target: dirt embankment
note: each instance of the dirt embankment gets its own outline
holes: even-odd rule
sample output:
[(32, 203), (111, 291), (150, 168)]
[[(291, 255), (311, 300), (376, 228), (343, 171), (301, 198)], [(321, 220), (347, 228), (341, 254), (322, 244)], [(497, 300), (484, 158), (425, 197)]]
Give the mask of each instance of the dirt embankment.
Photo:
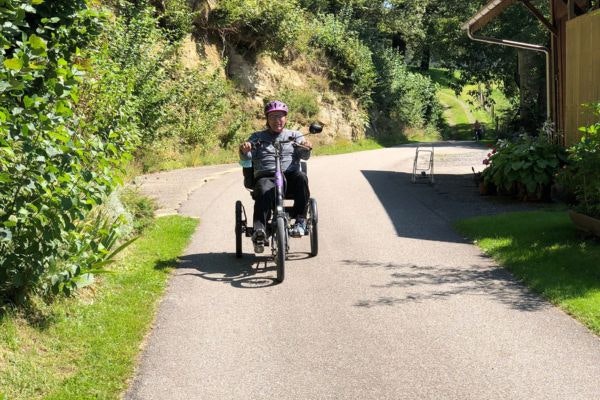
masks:
[[(194, 38), (190, 35), (184, 42), (180, 55), (182, 64), (190, 69), (203, 67), (220, 71), (223, 77), (230, 79), (247, 98), (248, 110), (261, 110), (264, 99), (286, 90), (314, 94), (319, 110), (314, 119), (328, 127), (318, 140), (324, 143), (330, 143), (337, 139), (356, 139), (364, 137), (366, 128), (366, 115), (355, 100), (331, 90), (326, 76), (326, 72), (310, 64), (305, 60), (299, 59), (284, 65), (267, 55), (258, 55), (255, 60), (249, 60), (230, 46), (223, 47), (221, 43), (212, 41), (207, 38)], [(257, 114), (257, 125), (263, 124), (262, 117)], [(292, 122), (291, 128), (301, 128)]]

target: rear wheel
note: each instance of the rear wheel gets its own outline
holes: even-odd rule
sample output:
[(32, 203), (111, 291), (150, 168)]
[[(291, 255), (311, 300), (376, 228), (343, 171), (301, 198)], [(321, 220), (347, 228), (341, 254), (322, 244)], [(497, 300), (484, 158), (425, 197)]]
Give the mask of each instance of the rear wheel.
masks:
[(243, 214), (242, 203), (238, 200), (235, 205), (235, 225), (236, 247), (236, 257), (241, 259), (242, 255), (242, 244), (243, 224), (242, 216)]
[(309, 205), (307, 218), (309, 226), (309, 230), (310, 244), (311, 248), (310, 255), (314, 258), (318, 253), (318, 220), (317, 203), (315, 199), (311, 198), (309, 201)]
[(283, 217), (278, 217), (276, 223), (276, 229), (274, 235), (273, 241), (275, 248), (274, 252), (275, 258), (275, 262), (277, 266), (277, 278), (276, 278), (278, 282), (283, 282), (284, 278), (287, 239), (285, 221)]

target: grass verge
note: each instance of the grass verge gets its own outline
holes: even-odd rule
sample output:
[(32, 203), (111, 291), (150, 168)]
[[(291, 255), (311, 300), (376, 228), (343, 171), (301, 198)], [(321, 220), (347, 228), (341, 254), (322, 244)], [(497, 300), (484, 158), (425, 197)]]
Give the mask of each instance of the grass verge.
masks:
[(330, 155), (341, 154), (360, 151), (378, 149), (385, 147), (375, 140), (368, 138), (357, 141), (345, 140), (338, 140), (331, 144), (315, 145), (312, 152), (312, 155)]
[(476, 242), (476, 244), (524, 283), (580, 321), (596, 334), (600, 335), (600, 257), (600, 242), (579, 238), (576, 230), (565, 211), (535, 211), (537, 212), (510, 213), (489, 217), (479, 217), (458, 222), (456, 226), (458, 230)]
[(127, 381), (132, 375), (140, 346), (153, 320), (158, 301), (163, 293), (171, 270), (188, 242), (197, 224), (197, 220), (175, 216), (158, 218), (141, 238), (125, 251), (120, 261), (112, 267), (114, 273), (104, 275), (93, 291), (84, 291), (77, 297), (64, 299), (37, 311), (37, 315), (5, 315), (0, 322), (0, 399), (63, 399), (118, 398), (125, 389)]

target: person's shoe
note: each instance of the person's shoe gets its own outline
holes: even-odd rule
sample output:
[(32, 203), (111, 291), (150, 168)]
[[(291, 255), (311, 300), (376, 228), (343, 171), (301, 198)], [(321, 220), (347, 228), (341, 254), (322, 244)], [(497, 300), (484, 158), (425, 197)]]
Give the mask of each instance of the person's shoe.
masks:
[(252, 236), (252, 240), (254, 245), (254, 252), (257, 253), (263, 253), (264, 251), (264, 247), (266, 239), (266, 235), (264, 230), (262, 229), (259, 229), (255, 230)]
[(304, 235), (305, 235), (306, 229), (306, 223), (305, 219), (301, 218), (297, 218), (295, 223), (291, 231), (291, 236), (294, 237), (300, 237)]

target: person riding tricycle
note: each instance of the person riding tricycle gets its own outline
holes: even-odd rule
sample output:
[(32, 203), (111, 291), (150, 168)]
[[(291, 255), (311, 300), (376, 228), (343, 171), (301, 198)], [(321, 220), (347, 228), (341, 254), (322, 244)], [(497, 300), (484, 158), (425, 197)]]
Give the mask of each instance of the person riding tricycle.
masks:
[[(277, 281), (282, 282), (284, 278), (284, 268), (289, 248), (289, 237), (310, 236), (310, 256), (316, 256), (318, 252), (318, 238), (317, 229), (318, 217), (316, 200), (310, 196), (306, 171), (306, 161), (310, 156), (312, 145), (300, 132), (286, 129), (288, 106), (280, 101), (271, 101), (265, 105), (264, 111), (267, 122), (266, 129), (255, 132), (243, 143), (239, 146), (240, 163), (243, 167), (244, 179), (244, 186), (249, 189), (254, 200), (253, 226), (248, 226), (245, 210), (241, 201), (237, 200), (235, 211), (236, 257), (242, 257), (242, 236), (252, 237), (255, 253), (263, 253), (265, 246), (270, 246), (273, 258), (277, 265)], [(314, 122), (309, 128), (309, 134), (322, 132), (322, 126)], [(284, 199), (290, 199), (295, 202), (292, 207), (284, 205)]]
[(275, 198), (275, 173), (276, 169), (274, 151), (267, 146), (257, 146), (253, 147), (252, 143), (272, 143), (278, 141), (286, 143), (281, 146), (281, 169), (286, 179), (285, 196), (293, 198), (294, 204), (289, 217), (296, 220), (290, 234), (295, 237), (303, 236), (306, 230), (306, 213), (307, 205), (310, 195), (307, 175), (301, 170), (300, 160), (308, 160), (313, 145), (300, 132), (285, 129), (288, 111), (288, 106), (283, 102), (276, 100), (266, 104), (264, 110), (266, 121), (266, 129), (255, 132), (239, 147), (241, 160), (252, 160), (254, 179), (254, 196), (255, 201), (253, 218), (254, 230), (252, 238), (256, 253), (263, 253), (266, 237), (266, 224), (268, 216)]

